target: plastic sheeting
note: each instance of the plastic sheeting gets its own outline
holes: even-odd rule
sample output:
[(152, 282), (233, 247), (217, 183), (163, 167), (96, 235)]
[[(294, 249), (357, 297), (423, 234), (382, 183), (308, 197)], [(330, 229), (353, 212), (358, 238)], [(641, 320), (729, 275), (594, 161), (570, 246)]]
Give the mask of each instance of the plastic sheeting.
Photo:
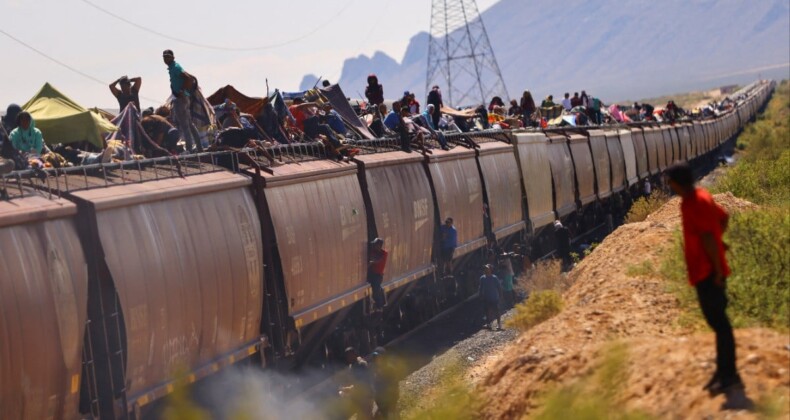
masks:
[(69, 98), (47, 82), (34, 97), (21, 107), (31, 114), (36, 123), (36, 127), (42, 131), (44, 139), (47, 144), (68, 143), (87, 141), (102, 149), (104, 145), (102, 134), (117, 131), (117, 127), (98, 113), (86, 109)]

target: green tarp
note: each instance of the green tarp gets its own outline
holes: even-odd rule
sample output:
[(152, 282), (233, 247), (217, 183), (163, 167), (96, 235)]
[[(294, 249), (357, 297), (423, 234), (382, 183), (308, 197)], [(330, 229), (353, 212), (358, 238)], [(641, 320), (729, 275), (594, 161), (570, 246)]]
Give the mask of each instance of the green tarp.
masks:
[(48, 83), (46, 83), (37, 94), (21, 108), (30, 113), (36, 122), (36, 127), (41, 130), (45, 141), (48, 144), (88, 141), (100, 148), (104, 148), (104, 142), (102, 134), (116, 131), (117, 127), (97, 113), (81, 106), (63, 94)]

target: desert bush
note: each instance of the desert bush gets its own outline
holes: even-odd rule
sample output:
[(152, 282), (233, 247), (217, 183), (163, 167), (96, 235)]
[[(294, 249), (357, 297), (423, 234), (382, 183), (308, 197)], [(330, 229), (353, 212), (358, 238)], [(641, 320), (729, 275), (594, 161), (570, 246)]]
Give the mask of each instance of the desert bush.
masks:
[(646, 197), (640, 197), (634, 202), (629, 210), (624, 223), (632, 223), (644, 221), (649, 215), (660, 208), (669, 200), (669, 196), (661, 190), (654, 190), (650, 196)]
[(551, 318), (557, 314), (562, 310), (562, 298), (559, 292), (555, 290), (541, 290), (530, 294), (526, 301), (516, 305), (513, 316), (505, 322), (506, 326), (516, 328), (525, 331)]
[(514, 287), (520, 295), (527, 296), (537, 291), (550, 290), (561, 292), (568, 289), (572, 283), (571, 276), (562, 273), (562, 261), (555, 259), (542, 261), (535, 264), (534, 268), (521, 277), (518, 282)]

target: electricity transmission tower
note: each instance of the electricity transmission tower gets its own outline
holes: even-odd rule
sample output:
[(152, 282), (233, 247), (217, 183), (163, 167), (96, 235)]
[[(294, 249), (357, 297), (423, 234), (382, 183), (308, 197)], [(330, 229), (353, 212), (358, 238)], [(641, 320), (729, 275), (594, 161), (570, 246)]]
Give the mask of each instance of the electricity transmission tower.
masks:
[(446, 106), (460, 106), (484, 104), (494, 96), (500, 96), (507, 104), (508, 98), (504, 82), (475, 0), (432, 0), (431, 23), (426, 84), (426, 94), (433, 85), (439, 85), (443, 92), (443, 100)]

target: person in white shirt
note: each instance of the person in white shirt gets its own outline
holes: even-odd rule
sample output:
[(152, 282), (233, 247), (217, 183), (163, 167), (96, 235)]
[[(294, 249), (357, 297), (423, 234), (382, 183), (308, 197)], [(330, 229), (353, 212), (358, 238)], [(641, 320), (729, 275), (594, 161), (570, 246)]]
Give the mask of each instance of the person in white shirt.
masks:
[(564, 99), (562, 101), (563, 108), (567, 111), (570, 111), (572, 107), (571, 105), (570, 94), (566, 92), (564, 95)]

